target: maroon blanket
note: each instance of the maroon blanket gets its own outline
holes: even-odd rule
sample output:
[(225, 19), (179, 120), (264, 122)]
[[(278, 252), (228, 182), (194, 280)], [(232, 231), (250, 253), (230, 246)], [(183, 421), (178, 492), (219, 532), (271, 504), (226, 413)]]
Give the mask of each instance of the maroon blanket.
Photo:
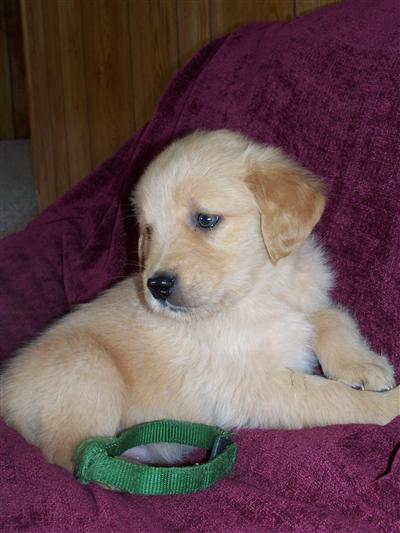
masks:
[[(334, 297), (352, 310), (373, 347), (388, 354), (400, 377), (400, 40), (400, 3), (396, 0), (354, 0), (288, 23), (258, 24), (244, 27), (206, 47), (175, 77), (148, 126), (130, 140), (102, 166), (30, 224), (26, 231), (0, 241), (0, 355), (5, 358), (54, 319), (127, 274), (135, 255), (136, 240), (134, 220), (129, 216), (127, 194), (149, 160), (171, 139), (197, 128), (229, 128), (241, 131), (260, 141), (280, 145), (314, 172), (325, 177), (330, 189), (330, 201), (318, 231), (338, 274)], [(272, 532), (400, 532), (400, 416), (387, 426), (340, 426), (297, 431), (241, 431), (238, 436), (239, 460), (234, 473), (207, 491), (193, 495), (166, 497), (142, 497), (110, 492), (96, 486), (80, 486), (68, 472), (44, 462), (39, 450), (26, 444), (21, 437), (0, 421), (0, 531), (81, 532)]]

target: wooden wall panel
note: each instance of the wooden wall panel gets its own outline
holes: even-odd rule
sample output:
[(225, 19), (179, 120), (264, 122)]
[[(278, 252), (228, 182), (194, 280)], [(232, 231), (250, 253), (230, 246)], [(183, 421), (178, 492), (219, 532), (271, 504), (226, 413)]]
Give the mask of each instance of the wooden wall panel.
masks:
[(0, 2), (5, 2), (6, 34), (8, 46), (9, 61), (12, 103), (13, 125), (13, 138), (29, 138), (29, 128), (28, 107), (26, 90), (25, 71), (22, 31), (19, 0), (0, 0)]
[(177, 0), (128, 0), (131, 32), (131, 44), (134, 82), (135, 115), (137, 128), (142, 127), (152, 113), (159, 98), (178, 65), (177, 18)]
[(288, 20), (293, 17), (294, 9), (294, 0), (211, 0), (211, 33), (214, 38), (225, 33), (242, 24), (255, 21), (268, 20)]
[(0, 118), (0, 139), (28, 138), (29, 134), (28, 106), (27, 101), (25, 78), (25, 72), (19, 0), (0, 0)]
[(57, 140), (52, 137), (49, 109), (50, 105), (50, 97), (54, 98), (54, 95), (50, 95), (48, 90), (47, 67), (47, 44), (45, 38), (43, 19), (43, 5), (41, 0), (30, 1), (26, 0), (23, 4), (23, 15), (22, 19), (25, 39), (27, 76), (29, 100), (31, 132), (33, 141), (32, 146), (33, 164), (38, 201), (41, 208), (45, 207), (51, 200), (57, 198), (57, 182), (58, 178), (55, 170), (54, 161), (55, 155), (53, 147)]
[(135, 130), (134, 99), (130, 41), (129, 12), (129, 4), (124, 0), (97, 0), (93, 2), (81, 2), (82, 14), (84, 62), (85, 66), (84, 75), (86, 82), (86, 98), (88, 109), (88, 119), (91, 153), (91, 168), (97, 166), (107, 155), (112, 153), (120, 144), (123, 140), (132, 135)]
[[(42, 209), (88, 173), (149, 119), (159, 99), (177, 68), (185, 63), (198, 48), (216, 36), (224, 34), (240, 24), (261, 20), (286, 20), (311, 9), (338, 0), (21, 0), (30, 98), (34, 165), (39, 205)], [(10, 66), (9, 43), (3, 36), (4, 32), (0, 35), (0, 69), (6, 82), (0, 89), (12, 101), (11, 93), (4, 92), (13, 84), (7, 78), (12, 70)], [(15, 121), (14, 115), (7, 117), (8, 104), (0, 109), (3, 117), (2, 127), (9, 129)], [(6, 2), (18, 0), (0, 0), (1, 15)], [(4, 24), (4, 17), (0, 15), (0, 24)]]
[(48, 0), (58, 7), (60, 54), (60, 74), (63, 86), (62, 100), (58, 104), (64, 106), (65, 122), (65, 136), (67, 145), (69, 176), (69, 180), (72, 185), (78, 181), (92, 169), (91, 145), (90, 141), (88, 111), (89, 99), (93, 95), (87, 92), (86, 79), (86, 70), (83, 35), (86, 30), (82, 23), (81, 0)]
[[(65, 120), (64, 91), (62, 71), (60, 37), (60, 33), (58, 11), (58, 5), (52, 0), (42, 0), (42, 6), (44, 41), (45, 48), (41, 57), (41, 60), (47, 57), (45, 62), (47, 78), (47, 108), (42, 110), (36, 109), (36, 113), (48, 113), (48, 118), (49, 136), (51, 140), (51, 148), (54, 155), (53, 170), (55, 176), (54, 185), (54, 190), (58, 197), (72, 185), (69, 178), (69, 168)], [(34, 124), (41, 120), (39, 115)]]
[(184, 65), (199, 48), (204, 45), (211, 39), (211, 34), (210, 0), (178, 0), (177, 10), (178, 30), (179, 58), (179, 66)]
[(10, 66), (7, 37), (7, 31), (5, 11), (5, 0), (0, 0), (0, 118), (0, 139), (5, 139), (12, 138), (14, 134), (13, 118), (12, 113), (12, 96), (11, 87)]

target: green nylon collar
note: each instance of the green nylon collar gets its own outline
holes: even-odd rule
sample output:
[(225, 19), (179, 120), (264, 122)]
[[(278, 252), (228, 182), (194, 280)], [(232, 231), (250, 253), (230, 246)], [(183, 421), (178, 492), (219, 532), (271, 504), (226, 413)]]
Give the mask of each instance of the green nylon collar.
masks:
[[(217, 427), (200, 424), (167, 420), (142, 423), (129, 429), (115, 437), (88, 438), (79, 445), (74, 455), (75, 475), (79, 481), (85, 484), (93, 481), (119, 491), (147, 495), (186, 494), (206, 489), (232, 470), (236, 461), (237, 447), (232, 441), (231, 434)], [(209, 449), (210, 457), (206, 462), (189, 466), (156, 467), (128, 462), (119, 456), (125, 451), (133, 447), (152, 443), (174, 443), (194, 446)]]

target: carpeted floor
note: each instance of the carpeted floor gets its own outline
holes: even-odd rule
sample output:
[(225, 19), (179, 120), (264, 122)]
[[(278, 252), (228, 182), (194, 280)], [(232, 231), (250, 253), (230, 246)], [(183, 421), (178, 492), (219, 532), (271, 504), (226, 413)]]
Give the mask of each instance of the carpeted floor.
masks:
[(27, 224), (37, 213), (37, 206), (32, 168), (31, 149), (31, 144), (29, 140), (0, 141), (0, 238), (20, 230), (24, 228)]

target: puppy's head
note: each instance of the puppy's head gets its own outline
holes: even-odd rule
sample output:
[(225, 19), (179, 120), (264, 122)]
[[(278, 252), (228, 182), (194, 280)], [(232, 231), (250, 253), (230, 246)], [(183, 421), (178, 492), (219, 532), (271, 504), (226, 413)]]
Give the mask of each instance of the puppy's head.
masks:
[(173, 143), (152, 162), (142, 177), (135, 191), (134, 198), (140, 229), (139, 250), (145, 298), (151, 309), (179, 318), (201, 317), (233, 305), (257, 287), (268, 268), (273, 269), (278, 262), (301, 245), (310, 233), (322, 214), (325, 203), (321, 182), (291, 161), (278, 149), (257, 144), (236, 133), (219, 130), (212, 132), (197, 132)]

